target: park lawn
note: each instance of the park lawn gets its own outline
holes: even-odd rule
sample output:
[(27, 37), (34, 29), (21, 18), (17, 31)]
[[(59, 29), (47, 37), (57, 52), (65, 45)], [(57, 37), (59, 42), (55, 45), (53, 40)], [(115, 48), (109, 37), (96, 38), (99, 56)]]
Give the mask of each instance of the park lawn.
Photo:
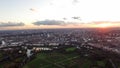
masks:
[(40, 54), (37, 55), (36, 59), (33, 60), (28, 63), (24, 68), (37, 68), (43, 66), (50, 63), (47, 62), (43, 60), (46, 58), (46, 54), (42, 53)]
[(38, 54), (36, 59), (33, 60), (26, 64), (23, 68), (59, 68), (63, 67), (61, 64), (61, 63), (66, 64), (67, 62), (68, 66), (70, 62), (71, 64), (73, 59), (71, 59), (75, 57), (79, 55), (70, 54), (66, 54), (56, 53), (47, 54), (43, 53), (39, 53), (41, 54)]
[[(58, 61), (64, 60), (66, 57), (67, 56), (60, 53), (53, 53), (49, 54), (46, 58), (47, 60), (53, 62), (54, 63)], [(62, 58), (61, 59), (61, 57), (62, 57)]]
[(0, 68), (3, 68), (2, 64), (1, 66), (0, 64)]
[(97, 64), (100, 66), (104, 67), (105, 65), (105, 61), (97, 61)]
[[(31, 61), (26, 64), (23, 68), (90, 68), (90, 67), (92, 63), (92, 61), (88, 59), (82, 58), (81, 58), (79, 54), (70, 53), (68, 54), (58, 53), (54, 52), (56, 53), (52, 52), (54, 53), (39, 53), (34, 60)], [(96, 62), (99, 64), (97, 65), (104, 66), (104, 63), (101, 61)], [(80, 62), (77, 62), (78, 61)]]
[(92, 63), (90, 60), (86, 59), (84, 65), (83, 63), (82, 68), (90, 68), (90, 66)]
[(74, 47), (69, 47), (71, 48), (67, 48), (66, 51), (67, 52), (71, 52), (76, 50), (76, 48)]

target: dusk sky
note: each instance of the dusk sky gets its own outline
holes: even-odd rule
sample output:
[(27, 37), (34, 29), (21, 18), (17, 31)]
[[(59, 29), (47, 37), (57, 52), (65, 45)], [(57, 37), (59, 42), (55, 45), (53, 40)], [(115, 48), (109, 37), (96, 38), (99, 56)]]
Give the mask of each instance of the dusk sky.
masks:
[(26, 29), (43, 28), (78, 28), (95, 27), (119, 27), (120, 25), (120, 10), (119, 5), (120, 7), (120, 1), (118, 0), (0, 0), (0, 30), (9, 29)]

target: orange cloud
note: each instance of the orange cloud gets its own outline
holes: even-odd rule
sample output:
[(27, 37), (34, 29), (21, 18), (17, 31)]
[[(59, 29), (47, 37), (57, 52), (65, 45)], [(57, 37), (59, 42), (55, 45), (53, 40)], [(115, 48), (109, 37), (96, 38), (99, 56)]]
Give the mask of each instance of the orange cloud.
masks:
[(31, 24), (26, 24), (25, 26), (21, 26), (7, 27), (0, 27), (1, 30), (9, 30), (7, 29), (11, 30), (22, 29), (50, 29), (54, 28), (52, 29), (57, 28), (103, 28), (116, 27), (120, 27), (120, 22), (119, 21), (115, 22), (105, 21), (107, 22), (103, 21), (98, 21), (100, 22), (94, 22), (84, 23), (80, 23), (76, 25), (72, 24), (64, 25), (63, 26), (57, 25), (42, 25), (38, 26)]

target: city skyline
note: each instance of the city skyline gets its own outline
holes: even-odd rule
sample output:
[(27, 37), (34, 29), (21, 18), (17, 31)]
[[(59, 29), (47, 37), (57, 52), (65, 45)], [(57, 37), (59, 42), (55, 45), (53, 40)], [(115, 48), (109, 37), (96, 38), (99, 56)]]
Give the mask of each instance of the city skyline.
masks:
[(98, 27), (102, 28), (113, 27), (120, 27), (120, 17), (119, 10), (118, 6), (120, 6), (119, 4), (119, 0), (98, 0), (100, 1), (94, 0), (10, 0), (12, 1), (6, 0), (1, 0), (0, 5), (0, 30), (18, 29), (34, 29), (38, 28), (42, 29), (47, 28), (94, 28)]

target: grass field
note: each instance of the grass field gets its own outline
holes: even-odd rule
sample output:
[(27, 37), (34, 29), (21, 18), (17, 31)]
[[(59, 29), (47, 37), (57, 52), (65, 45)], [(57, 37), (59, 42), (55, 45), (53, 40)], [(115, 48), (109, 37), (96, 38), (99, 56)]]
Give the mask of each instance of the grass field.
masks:
[(66, 51), (66, 52), (70, 52), (75, 51), (76, 48), (74, 47), (69, 47), (71, 48), (67, 48)]
[(75, 63), (77, 62), (73, 61), (79, 57), (79, 55), (75, 54), (68, 54), (54, 53), (49, 54), (41, 53), (37, 55), (37, 58), (28, 63), (23, 67), (26, 68), (65, 68), (71, 66), (72, 68), (76, 68), (76, 67), (80, 65)]
[[(81, 55), (75, 52), (75, 48), (71, 47), (70, 48), (66, 48), (65, 51), (67, 52), (63, 53), (57, 52), (46, 53), (42, 53), (42, 52), (37, 54), (35, 59), (34, 59), (26, 64), (25, 65), (23, 68), (90, 68), (91, 65), (96, 64), (96, 65), (104, 67), (105, 65), (104, 61), (94, 61), (94, 64), (93, 61), (88, 58), (87, 58), (80, 56)], [(19, 61), (23, 58), (19, 58), (14, 61)], [(0, 67), (1, 68), (3, 68), (1, 64)], [(100, 67), (96, 67), (94, 68), (98, 68)]]
[(0, 68), (2, 68), (2, 65), (0, 65)]

